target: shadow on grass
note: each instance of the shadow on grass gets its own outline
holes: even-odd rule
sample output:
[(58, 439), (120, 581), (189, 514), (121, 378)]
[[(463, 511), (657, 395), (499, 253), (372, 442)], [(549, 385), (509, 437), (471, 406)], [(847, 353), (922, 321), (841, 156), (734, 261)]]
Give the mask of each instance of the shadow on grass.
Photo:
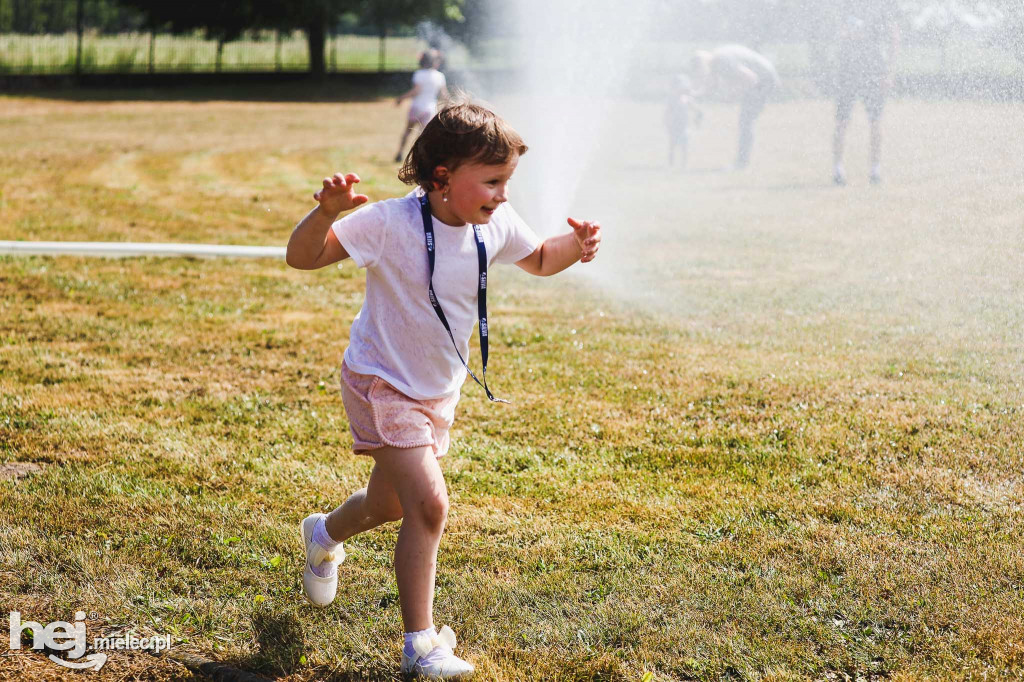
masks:
[(272, 679), (290, 676), (297, 673), (307, 672), (312, 674), (313, 679), (337, 682), (359, 682), (373, 680), (391, 680), (393, 676), (369, 674), (365, 671), (347, 671), (334, 669), (330, 666), (311, 668), (301, 659), (309, 654), (305, 629), (298, 613), (293, 611), (279, 612), (266, 609), (259, 611), (252, 616), (252, 629), (255, 639), (254, 654), (248, 657), (230, 660), (227, 664), (238, 670)]
[(407, 89), (411, 74), (404, 72), (333, 74), (318, 80), (305, 74), (288, 74), (280, 77), (254, 78), (252, 74), (167, 74), (168, 78), (113, 78), (77, 82), (72, 78), (25, 77), (12, 80), (0, 89), (6, 95), (75, 102), (137, 101), (144, 102), (188, 101), (193, 102), (226, 101), (255, 102), (362, 102), (395, 96)]
[[(332, 72), (319, 78), (303, 72), (171, 73), (143, 74), (88, 74), (78, 78), (67, 75), (0, 75), (0, 94), (79, 102), (132, 101), (187, 101), (198, 102), (221, 101), (264, 102), (362, 102), (395, 96), (408, 89), (413, 71)], [(508, 73), (502, 71), (452, 71), (446, 72), (450, 88), (464, 88), (471, 84), (483, 85), (504, 80)]]
[(277, 612), (263, 609), (252, 615), (252, 628), (255, 638), (254, 654), (250, 658), (237, 661), (238, 667), (266, 675), (289, 675), (303, 665), (302, 658), (305, 652), (305, 639), (303, 627), (297, 615), (293, 612)]

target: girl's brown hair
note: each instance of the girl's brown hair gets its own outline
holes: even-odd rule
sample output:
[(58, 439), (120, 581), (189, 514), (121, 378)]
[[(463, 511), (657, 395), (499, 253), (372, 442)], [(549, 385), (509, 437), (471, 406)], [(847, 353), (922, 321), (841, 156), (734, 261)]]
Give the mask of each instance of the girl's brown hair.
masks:
[(450, 172), (463, 163), (472, 162), (490, 165), (502, 165), (514, 157), (526, 153), (527, 147), (518, 133), (499, 116), (482, 106), (470, 103), (460, 103), (447, 106), (430, 120), (414, 143), (398, 175), (399, 179), (405, 184), (418, 185), (426, 192), (436, 190), (434, 172), (438, 166), (446, 166)]

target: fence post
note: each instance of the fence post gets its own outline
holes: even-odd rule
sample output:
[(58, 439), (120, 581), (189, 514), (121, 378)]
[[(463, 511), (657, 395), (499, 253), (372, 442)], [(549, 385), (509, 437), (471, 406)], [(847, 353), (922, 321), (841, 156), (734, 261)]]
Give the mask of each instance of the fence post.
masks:
[(333, 41), (332, 57), (333, 71), (337, 73), (338, 67), (338, 51), (339, 35), (337, 31), (337, 27), (335, 27), (334, 42)]
[(151, 74), (155, 72), (155, 29), (150, 29), (149, 52), (149, 57), (148, 72)]
[(280, 29), (277, 29), (275, 39), (275, 70), (279, 72), (283, 69), (281, 54), (282, 39)]
[(76, 31), (77, 37), (75, 67), (75, 76), (81, 75), (82, 65), (82, 46), (84, 27), (84, 0), (77, 0), (76, 7)]

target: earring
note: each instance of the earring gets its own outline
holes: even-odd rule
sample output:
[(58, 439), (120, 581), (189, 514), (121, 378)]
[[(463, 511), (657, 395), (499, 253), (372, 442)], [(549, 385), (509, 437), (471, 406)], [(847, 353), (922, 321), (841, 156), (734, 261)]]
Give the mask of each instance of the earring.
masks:
[(442, 193), (442, 201), (446, 203), (448, 202), (448, 187), (446, 186)]

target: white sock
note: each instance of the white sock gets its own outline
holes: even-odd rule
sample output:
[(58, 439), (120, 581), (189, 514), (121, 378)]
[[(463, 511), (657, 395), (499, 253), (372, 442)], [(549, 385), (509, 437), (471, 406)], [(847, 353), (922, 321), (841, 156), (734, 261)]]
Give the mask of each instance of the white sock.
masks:
[(881, 165), (877, 163), (872, 166), (871, 171), (871, 177), (881, 177)]
[(416, 658), (417, 654), (412, 644), (413, 638), (419, 635), (426, 635), (432, 637), (436, 636), (436, 632), (433, 626), (421, 631), (404, 633), (404, 653), (411, 658)]
[(845, 176), (845, 171), (843, 166), (840, 162), (840, 164), (835, 164), (834, 169), (834, 175), (842, 177)]
[(312, 540), (324, 548), (327, 552), (331, 552), (341, 543), (332, 539), (326, 530), (325, 517), (321, 517), (316, 523), (312, 535)]
[[(325, 524), (325, 517), (321, 517), (316, 523), (312, 535), (312, 541), (324, 548), (328, 552), (333, 552), (341, 543), (333, 540), (327, 532)], [(316, 566), (311, 566), (312, 572), (318, 576), (324, 578), (330, 577), (337, 570), (335, 564), (325, 561)]]

